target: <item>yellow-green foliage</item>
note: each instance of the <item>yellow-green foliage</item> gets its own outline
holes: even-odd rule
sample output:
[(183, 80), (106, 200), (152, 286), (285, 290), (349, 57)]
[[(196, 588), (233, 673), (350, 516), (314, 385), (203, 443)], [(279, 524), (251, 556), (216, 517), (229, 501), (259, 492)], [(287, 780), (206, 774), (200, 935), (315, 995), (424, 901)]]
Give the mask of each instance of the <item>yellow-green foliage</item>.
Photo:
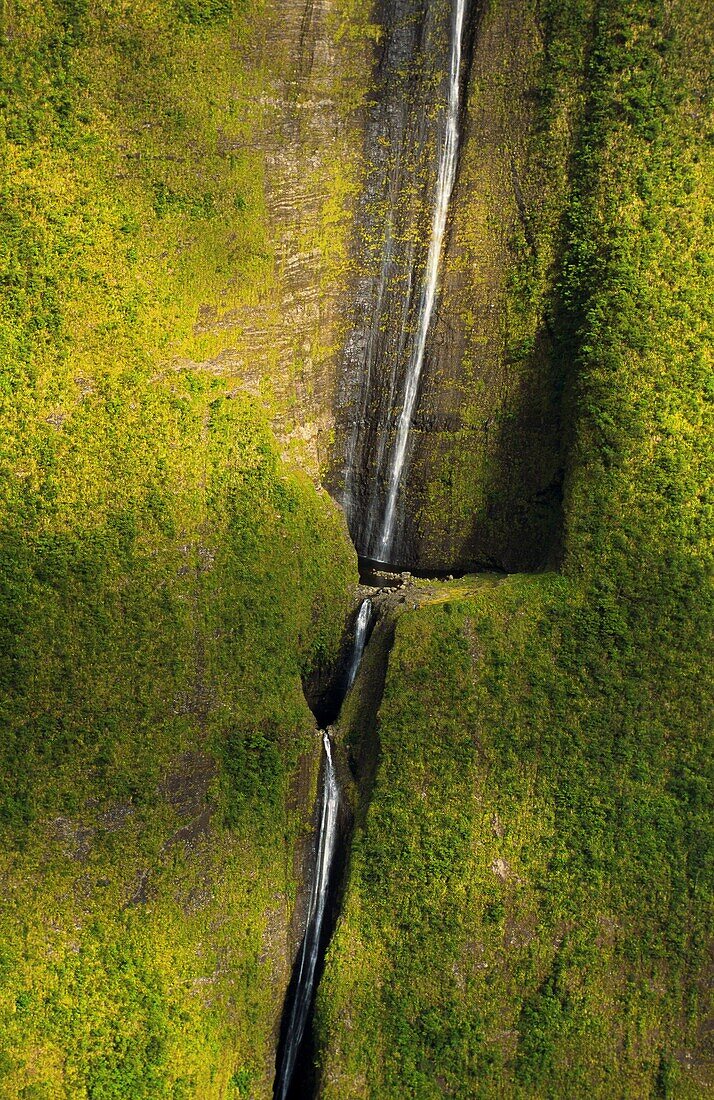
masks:
[[(377, 729), (381, 757), (366, 823), (355, 840), (344, 918), (331, 952), (318, 1006), (326, 1097), (702, 1097), (713, 1087), (706, 1043), (706, 956), (712, 933), (711, 681), (710, 344), (711, 236), (705, 86), (711, 21), (700, 8), (616, 0), (598, 5), (589, 45), (586, 92), (558, 290), (558, 347), (569, 376), (568, 405), (573, 424), (567, 485), (564, 576), (514, 577), (480, 595), (400, 617)], [(581, 4), (544, 6), (554, 38), (581, 24)]]
[[(657, 666), (618, 645), (579, 603), (579, 591), (565, 578), (513, 578), (468, 600), (445, 603), (400, 617), (379, 719), (380, 763), (366, 824), (354, 843), (346, 905), (320, 991), (319, 1019), (327, 1097), (550, 1096), (699, 1096), (707, 1075), (699, 1030), (706, 1010), (701, 1001), (711, 900), (707, 845), (712, 823), (703, 771), (711, 761), (699, 730), (706, 721), (706, 701), (693, 688), (706, 663), (689, 652), (690, 670), (672, 686), (682, 651), (665, 654)], [(656, 690), (666, 676), (667, 693)]]
[(248, 72), (243, 57), (263, 18), (258, 5), (207, 0), (131, 4), (9, 0), (3, 5), (0, 378), (0, 646), (3, 903), (0, 909), (0, 1094), (11, 1099), (269, 1096), (275, 1028), (287, 976), (287, 926), (294, 896), (293, 849), (309, 822), (310, 790), (293, 790), (298, 757), (308, 753), (313, 772), (319, 750), (300, 678), (336, 652), (354, 578), (354, 558), (341, 521), (326, 496), (282, 465), (262, 405), (241, 390), (239, 381), (179, 366), (220, 349), (220, 338), (193, 334), (199, 308), (225, 309), (263, 294), (271, 267), (264, 222), (261, 162), (252, 147), (261, 74)]

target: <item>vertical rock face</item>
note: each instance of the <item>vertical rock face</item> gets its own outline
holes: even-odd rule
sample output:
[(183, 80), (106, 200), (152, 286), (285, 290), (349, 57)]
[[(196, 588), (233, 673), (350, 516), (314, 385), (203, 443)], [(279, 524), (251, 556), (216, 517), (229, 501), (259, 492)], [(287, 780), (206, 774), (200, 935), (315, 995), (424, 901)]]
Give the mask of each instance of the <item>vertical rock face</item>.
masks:
[(241, 377), (246, 388), (263, 396), (286, 455), (318, 479), (326, 461), (328, 440), (332, 432), (337, 353), (344, 340), (341, 312), (347, 299), (348, 242), (364, 144), (360, 98), (368, 80), (371, 58), (365, 47), (368, 26), (359, 14), (348, 13), (337, 0), (268, 0), (249, 47), (253, 87), (236, 91), (253, 118), (247, 132), (262, 154), (268, 249), (265, 286), (260, 297), (224, 314), (209, 313), (199, 318), (199, 330), (220, 335), (230, 345), (211, 364), (216, 371)]
[[(507, 0), (497, 5), (472, 4), (468, 16), (460, 162), (441, 267), (439, 294), (428, 336), (419, 396), (411, 422), (407, 474), (400, 510), (400, 534), (391, 559), (401, 565), (440, 569), (495, 564), (507, 569), (533, 569), (553, 564), (558, 555), (561, 471), (560, 382), (555, 369), (545, 305), (566, 173), (567, 141), (552, 140), (545, 159), (536, 102), (542, 51), (534, 5)], [(374, 104), (366, 125), (368, 174), (357, 223), (357, 279), (337, 405), (337, 443), (333, 458), (333, 489), (344, 503), (359, 551), (369, 556), (370, 538), (365, 518), (385, 494), (383, 457), (393, 443), (403, 373), (413, 340), (421, 279), (428, 247), (440, 130), (447, 87), (452, 3), (386, 0), (380, 13), (384, 32), (375, 78)]]
[[(338, 407), (337, 492), (343, 501), (354, 540), (365, 557), (373, 553), (377, 523), (385, 508), (389, 464), (418, 321), (432, 221), (440, 152), (443, 142), (454, 19), (451, 0), (428, 3), (423, 0), (386, 0), (381, 13), (384, 35), (375, 75), (375, 102), (367, 123), (368, 176), (359, 215), (361, 237), (358, 248), (359, 277), (355, 287), (354, 318), (345, 352)], [(402, 551), (397, 538), (393, 555), (398, 559)]]
[[(387, 472), (399, 418), (405, 370), (412, 350), (429, 243), (448, 88), (454, 0), (381, 0), (372, 13), (344, 0), (268, 0), (248, 47), (252, 86), (235, 90), (246, 112), (245, 139), (262, 152), (266, 234), (262, 290), (238, 297), (240, 304), (201, 311), (196, 329), (223, 347), (209, 365), (263, 398), (286, 455), (319, 481), (328, 470), (332, 494), (344, 504), (359, 552), (369, 557), (371, 533), (364, 517), (383, 511)], [(539, 82), (543, 50), (534, 3), (470, 1), (463, 43), (460, 158), (441, 263), (437, 302), (429, 328), (419, 392), (411, 423), (392, 560), (401, 566), (448, 569), (495, 565), (511, 570), (551, 566), (558, 558), (562, 469), (560, 391), (546, 307), (567, 177), (568, 119), (542, 120)]]
[(452, 202), (452, 229), (443, 261), (441, 304), (432, 332), (418, 411), (413, 425), (414, 453), (406, 513), (411, 518), (408, 541), (413, 563), (434, 566), (495, 564), (508, 570), (537, 569), (556, 565), (559, 554), (562, 474), (561, 381), (548, 313), (559, 227), (567, 186), (567, 162), (570, 132), (563, 119), (544, 119), (539, 82), (544, 53), (534, 4), (505, 2), (486, 8), (475, 38), (459, 176)]

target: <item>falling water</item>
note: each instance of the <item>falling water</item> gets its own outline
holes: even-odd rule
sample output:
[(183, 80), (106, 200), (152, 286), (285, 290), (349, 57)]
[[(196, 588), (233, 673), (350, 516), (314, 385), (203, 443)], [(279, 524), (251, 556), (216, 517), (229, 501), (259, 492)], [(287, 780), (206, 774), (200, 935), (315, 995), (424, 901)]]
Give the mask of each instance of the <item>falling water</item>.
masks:
[(388, 477), (387, 498), (374, 557), (381, 561), (388, 561), (394, 539), (397, 500), (403, 477), (409, 433), (417, 397), (427, 338), (436, 299), (440, 258), (446, 227), (449, 204), (456, 176), (459, 140), (458, 126), (459, 116), (463, 26), (467, 0), (456, 0), (451, 42), (450, 73), (446, 126), (443, 144), (440, 151), (438, 174), (430, 241), (419, 308), (415, 340), (407, 370), (404, 395)]
[(327, 898), (331, 867), (335, 850), (340, 796), (332, 759), (330, 737), (323, 730), (324, 760), (316, 867), (310, 898), (306, 930), (300, 953), (294, 997), (285, 1033), (286, 1037), (282, 1059), (277, 1075), (274, 1093), (275, 1100), (285, 1100), (288, 1094), (296, 1061), (310, 1012)]
[(363, 655), (372, 614), (372, 604), (370, 599), (365, 599), (361, 604), (356, 622), (352, 654), (347, 673), (347, 691), (352, 686), (358, 670)]
[[(291, 1083), (311, 1012), (318, 965), (324, 946), (323, 926), (330, 890), (338, 831), (338, 817), (340, 805), (340, 794), (332, 758), (332, 747), (328, 733), (323, 731), (324, 756), (320, 797), (320, 813), (316, 860), (307, 916), (306, 929), (294, 971), (294, 993), (283, 1021), (283, 1045), (274, 1087), (274, 1100), (286, 1100), (290, 1093)], [(353, 683), (363, 655), (372, 618), (372, 601), (366, 598), (360, 606), (344, 689), (345, 695)]]

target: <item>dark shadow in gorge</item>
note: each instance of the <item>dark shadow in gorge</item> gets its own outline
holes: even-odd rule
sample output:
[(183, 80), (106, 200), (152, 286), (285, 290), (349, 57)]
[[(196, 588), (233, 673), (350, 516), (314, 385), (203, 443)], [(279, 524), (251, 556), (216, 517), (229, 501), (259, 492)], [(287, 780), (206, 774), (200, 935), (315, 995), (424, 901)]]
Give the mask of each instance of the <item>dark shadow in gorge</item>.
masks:
[[(341, 907), (346, 877), (346, 868), (353, 825), (352, 812), (342, 799), (334, 860), (332, 865), (325, 912), (319, 944), (319, 956), (316, 969), (312, 1000), (304, 1034), (298, 1052), (286, 1100), (304, 1100), (315, 1095), (317, 1083), (315, 1066), (316, 1048), (313, 1032), (315, 997), (324, 971), (326, 951), (335, 928)], [(297, 952), (284, 1002), (276, 1060), (276, 1068), (281, 1066), (287, 1039), (291, 1008), (297, 992), (302, 941)], [(314, 832), (310, 865), (314, 875), (318, 822), (318, 809), (317, 804), (315, 809)], [(308, 893), (312, 884), (309, 880), (301, 887)]]
[[(486, 488), (488, 513), (505, 536), (508, 526), (527, 535), (518, 554), (510, 552), (501, 556), (500, 564), (509, 571), (560, 570), (564, 554), (564, 505), (578, 409), (578, 334), (582, 321), (580, 307), (569, 306), (563, 298), (563, 273), (567, 268), (573, 231), (572, 195), (578, 192), (582, 175), (581, 155), (588, 164), (590, 156), (585, 139), (593, 105), (587, 102), (571, 121), (571, 136), (563, 167), (565, 183), (562, 205), (554, 226), (555, 247), (549, 285), (530, 353), (512, 365), (526, 377), (512, 410), (512, 425), (502, 418), (496, 425), (495, 461)], [(529, 192), (533, 200), (533, 183), (520, 175), (515, 160), (511, 155), (510, 174), (520, 224), (532, 262), (538, 265), (537, 209), (529, 208)], [(537, 104), (531, 123), (533, 134), (549, 132), (552, 96), (557, 96), (558, 81), (548, 69), (541, 85), (530, 90)], [(579, 80), (581, 89), (588, 86), (598, 9), (592, 12)], [(515, 488), (517, 505), (509, 516), (503, 513), (504, 484)], [(513, 458), (513, 439), (532, 439), (532, 449)], [(479, 533), (475, 525), (461, 547), (464, 558), (478, 541)], [(546, 59), (551, 45), (546, 27), (541, 27)]]
[(489, 457), (488, 474), (482, 485), (486, 522), (475, 520), (455, 549), (454, 559), (462, 569), (479, 569), (484, 561), (505, 572), (538, 572), (559, 567), (562, 555), (564, 454), (563, 398), (564, 382), (562, 366), (556, 354), (549, 328), (544, 323), (536, 334), (533, 351), (517, 371), (522, 380), (508, 407), (492, 420), (485, 429), (490, 435), (486, 449)]
[[(578, 332), (583, 319), (579, 310), (568, 306), (562, 297), (562, 272), (566, 269), (573, 230), (571, 200), (579, 185), (581, 150), (591, 108), (586, 104), (582, 113), (573, 120), (571, 141), (563, 169), (566, 180), (562, 205), (554, 229), (555, 248), (549, 284), (530, 352), (505, 364), (523, 381), (505, 416), (488, 425), (494, 436), (490, 476), (485, 484), (486, 514), (494, 538), (493, 554), (499, 566), (509, 572), (560, 570), (564, 553), (564, 494), (573, 445), (578, 403), (577, 384)], [(529, 208), (529, 192), (533, 200), (533, 183), (520, 175), (512, 157), (510, 171), (518, 216), (530, 259), (517, 261), (526, 268), (529, 262), (540, 263), (535, 211)], [(480, 557), (483, 533), (476, 522), (465, 535), (461, 548), (461, 564), (468, 568), (475, 548)], [(533, 132), (547, 130), (549, 104), (543, 91), (533, 93), (543, 99), (532, 122)], [(580, 80), (587, 83), (595, 24), (591, 24)], [(505, 511), (504, 498), (514, 503)], [(525, 446), (513, 449), (521, 440)]]
[[(320, 944), (320, 950), (310, 1011), (287, 1096), (288, 1100), (303, 1100), (316, 1094), (319, 1081), (315, 1064), (317, 1052), (313, 1032), (315, 998), (324, 969), (326, 952), (340, 912), (347, 880), (351, 841), (355, 824), (362, 824), (374, 779), (378, 755), (376, 736), (377, 716), (385, 684), (389, 653), (394, 639), (397, 606), (406, 605), (407, 596), (397, 589), (373, 593), (376, 609), (362, 662), (349, 697), (349, 714), (346, 731), (342, 730), (333, 746), (333, 756), (342, 794), (337, 841)], [(297, 988), (300, 952), (299, 948), (284, 1003), (276, 1065), (281, 1065), (287, 1037), (287, 1023)], [(336, 669), (329, 700), (316, 700), (318, 715), (333, 710), (338, 697), (340, 678), (344, 673), (344, 667)], [(354, 636), (355, 615), (342, 648), (348, 655)], [(356, 781), (359, 790), (356, 808), (347, 793)], [(311, 865), (314, 872), (317, 831), (315, 827)], [(345, 697), (347, 683), (342, 679), (340, 703)], [(312, 882), (306, 882), (302, 888), (308, 892)]]
[(357, 784), (358, 794), (355, 816), (357, 825), (363, 825), (371, 797), (379, 759), (378, 714), (384, 693), (390, 653), (394, 643), (397, 617), (396, 609), (399, 604), (406, 608), (408, 595), (395, 593), (387, 593), (373, 629), (369, 645), (365, 652), (359, 674), (355, 681), (349, 706), (340, 729), (340, 742), (344, 747), (352, 780)]
[[(356, 624), (360, 608), (356, 608), (352, 614), (342, 639), (337, 659), (334, 663), (320, 664), (302, 679), (303, 693), (320, 729), (325, 729), (333, 724), (337, 719), (349, 687), (349, 666), (354, 645)], [(370, 626), (368, 639), (374, 627)]]

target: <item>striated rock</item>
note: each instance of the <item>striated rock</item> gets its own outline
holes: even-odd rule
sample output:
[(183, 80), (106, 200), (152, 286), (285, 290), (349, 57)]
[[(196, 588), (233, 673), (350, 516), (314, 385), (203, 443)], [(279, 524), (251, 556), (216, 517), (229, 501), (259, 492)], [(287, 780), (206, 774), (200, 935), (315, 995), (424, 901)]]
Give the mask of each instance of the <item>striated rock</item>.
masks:
[[(557, 236), (567, 191), (567, 167), (575, 99), (546, 121), (538, 113), (543, 45), (535, 4), (506, 0), (500, 5), (471, 4), (465, 44), (467, 78), (459, 174), (454, 192), (438, 302), (428, 340), (420, 394), (412, 423), (405, 490), (401, 504), (401, 532), (391, 564), (445, 572), (452, 568), (539, 569), (556, 564), (559, 553), (563, 456), (560, 376), (548, 306)], [(429, 232), (435, 163), (447, 60), (450, 3), (426, 5), (416, 0), (385, 0), (380, 9), (384, 33), (375, 69), (373, 103), (366, 125), (368, 172), (357, 218), (354, 250), (358, 274), (337, 397), (337, 435), (331, 475), (331, 490), (345, 503), (358, 547), (370, 542), (362, 528), (376, 498), (384, 494), (379, 458), (392, 444), (396, 423), (387, 412), (399, 390), (413, 332)]]
[(352, 33), (343, 35), (345, 15), (334, 0), (269, 0), (261, 19), (261, 28), (251, 40), (249, 59), (255, 76), (255, 91), (246, 106), (256, 118), (252, 130), (263, 158), (267, 238), (272, 249), (270, 272), (259, 300), (222, 314), (205, 310), (197, 317), (196, 332), (230, 334), (230, 346), (203, 366), (220, 374), (238, 375), (245, 390), (263, 397), (285, 454), (308, 471), (316, 481), (325, 467), (332, 431), (338, 355), (344, 336), (343, 314), (348, 296), (349, 265), (346, 243), (353, 217), (363, 145), (360, 88), (367, 83), (371, 58), (357, 18), (351, 15)]
[(439, 568), (495, 565), (509, 571), (554, 566), (559, 554), (563, 457), (561, 401), (562, 386), (548, 311), (556, 239), (566, 196), (570, 131), (560, 118), (546, 123), (538, 114), (543, 46), (535, 4), (508, 1), (486, 7), (475, 33), (460, 169), (452, 205), (452, 227), (443, 264), (441, 303), (431, 334), (417, 419), (412, 430), (414, 452), (406, 513), (411, 519), (405, 535), (411, 561), (422, 567)]

